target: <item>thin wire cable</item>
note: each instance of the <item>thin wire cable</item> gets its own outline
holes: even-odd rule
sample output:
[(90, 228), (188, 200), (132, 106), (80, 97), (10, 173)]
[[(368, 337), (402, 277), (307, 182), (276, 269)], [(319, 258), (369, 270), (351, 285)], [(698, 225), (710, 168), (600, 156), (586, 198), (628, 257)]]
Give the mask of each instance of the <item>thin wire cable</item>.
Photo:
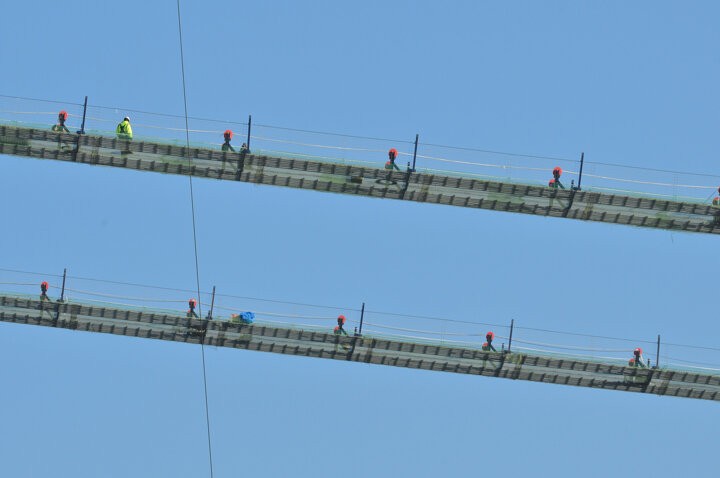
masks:
[[(177, 11), (181, 66), (181, 71), (183, 91), (183, 98), (185, 119), (187, 150), (186, 148), (188, 162), (191, 166), (192, 162), (190, 155), (189, 123), (188, 118), (184, 57), (181, 19), (180, 0), (177, 0)], [(210, 478), (214, 476), (213, 466), (208, 397), (206, 367), (204, 345), (204, 339), (200, 341), (201, 349), (203, 377), (208, 447), (209, 456)], [(196, 279), (198, 298), (198, 311), (202, 317), (200, 290), (199, 265), (197, 246), (197, 241), (195, 211), (192, 175), (189, 176), (192, 222), (194, 249)]]

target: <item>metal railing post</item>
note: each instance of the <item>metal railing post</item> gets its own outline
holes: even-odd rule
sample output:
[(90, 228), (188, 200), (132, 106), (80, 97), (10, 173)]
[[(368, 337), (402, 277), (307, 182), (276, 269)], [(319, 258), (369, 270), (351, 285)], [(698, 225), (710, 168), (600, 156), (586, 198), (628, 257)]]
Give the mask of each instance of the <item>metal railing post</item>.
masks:
[(514, 319), (511, 319), (511, 323), (509, 336), (508, 349), (507, 348), (508, 353), (511, 353), (512, 338), (513, 334), (514, 324)]
[(580, 166), (579, 173), (578, 181), (577, 190), (581, 190), (581, 182), (583, 169), (584, 161), (584, 152), (582, 152), (581, 155), (581, 162)]
[(64, 300), (64, 294), (65, 290), (66, 278), (67, 269), (65, 268), (64, 268), (62, 285), (61, 290), (60, 302), (63, 302)]
[(415, 142), (414, 145), (414, 149), (412, 166), (412, 170), (414, 173), (416, 165), (417, 150), (418, 148), (419, 134), (416, 134)]
[(248, 124), (247, 136), (247, 140), (246, 144), (247, 146), (247, 150), (250, 150), (251, 132), (252, 117), (253, 116), (249, 115)]
[(83, 114), (81, 127), (80, 131), (77, 132), (77, 134), (85, 134), (85, 126), (86, 118), (87, 106), (88, 98), (89, 97), (85, 96), (83, 111)]
[(217, 287), (213, 286), (210, 309), (207, 318), (208, 320), (212, 320), (212, 316), (214, 307), (214, 303), (216, 288)]
[(659, 334), (658, 335), (657, 340), (656, 359), (656, 363), (654, 368), (659, 368), (659, 360), (660, 346), (661, 338)]
[(359, 335), (362, 335), (362, 330), (364, 318), (364, 314), (365, 304), (363, 301), (361, 309), (361, 313), (359, 329)]

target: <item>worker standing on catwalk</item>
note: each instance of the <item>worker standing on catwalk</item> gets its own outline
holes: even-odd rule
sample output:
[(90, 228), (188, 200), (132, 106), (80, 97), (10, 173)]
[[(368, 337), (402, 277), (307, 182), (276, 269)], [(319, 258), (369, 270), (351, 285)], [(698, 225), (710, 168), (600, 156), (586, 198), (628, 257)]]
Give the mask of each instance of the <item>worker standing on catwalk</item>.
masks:
[(44, 281), (40, 284), (41, 290), (40, 300), (43, 301), (50, 301), (50, 299), (47, 294), (47, 293), (49, 286), (48, 282)]
[(565, 189), (561, 182), (560, 183), (560, 178), (562, 174), (562, 169), (559, 167), (555, 167), (552, 172), (553, 174), (553, 179), (550, 180), (548, 184), (549, 187), (554, 188)]
[(396, 165), (395, 161), (397, 157), (398, 152), (395, 148), (391, 148), (388, 152), (388, 155), (389, 159), (385, 164), (385, 169), (388, 170), (393, 170), (393, 169), (397, 170), (401, 169)]
[(337, 323), (338, 325), (334, 328), (333, 332), (335, 335), (339, 335), (343, 334), (348, 337), (348, 334), (343, 327), (346, 321), (346, 319), (344, 315), (339, 315), (337, 319)]
[(228, 151), (235, 152), (235, 150), (231, 144), (230, 145), (231, 138), (232, 140), (233, 132), (229, 129), (224, 132), (224, 143), (222, 146), (222, 151)]
[(195, 311), (196, 305), (197, 307), (197, 301), (193, 298), (188, 301), (189, 308), (186, 315), (189, 318), (198, 318), (198, 316), (196, 312)]

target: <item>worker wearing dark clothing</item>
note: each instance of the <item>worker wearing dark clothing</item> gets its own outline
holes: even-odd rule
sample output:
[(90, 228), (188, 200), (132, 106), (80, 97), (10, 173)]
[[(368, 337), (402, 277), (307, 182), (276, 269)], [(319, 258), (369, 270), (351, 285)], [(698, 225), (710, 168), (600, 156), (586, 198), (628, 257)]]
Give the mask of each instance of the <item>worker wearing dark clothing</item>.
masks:
[(648, 368), (647, 364), (644, 360), (642, 356), (642, 348), (636, 348), (633, 353), (634, 357), (629, 360), (628, 365), (633, 367), (642, 368)]
[(388, 153), (389, 160), (385, 163), (385, 169), (388, 170), (399, 170), (400, 168), (396, 165), (395, 161), (397, 157), (397, 151), (395, 148), (391, 148)]
[(241, 154), (250, 154), (250, 151), (248, 146), (246, 143), (242, 143), (240, 151)]
[(235, 150), (230, 143), (231, 140), (234, 133), (229, 129), (224, 132), (224, 139), (225, 141), (221, 148), (223, 152), (224, 151), (228, 151), (235, 152)]
[(482, 346), (482, 350), (485, 351), (490, 351), (497, 352), (497, 351), (492, 344), (492, 342), (494, 338), (494, 334), (491, 330), (486, 335), (486, 341)]
[(65, 125), (65, 122), (68, 116), (67, 112), (63, 110), (59, 112), (58, 117), (58, 123), (54, 125), (51, 129), (53, 132), (66, 133), (71, 133)]
[(198, 318), (198, 316), (195, 310), (197, 303), (198, 302), (194, 299), (190, 299), (188, 303), (189, 306), (189, 310), (187, 312), (186, 316), (189, 318)]
[(553, 170), (553, 179), (550, 180), (548, 184), (549, 187), (554, 188), (565, 189), (561, 182), (560, 183), (560, 178), (562, 173), (562, 169), (559, 167), (555, 167)]
[(41, 291), (40, 300), (43, 301), (50, 301), (49, 297), (48, 297), (47, 293), (49, 286), (49, 284), (45, 281), (43, 281), (40, 286), (41, 286)]
[(339, 315), (337, 319), (337, 324), (338, 324), (334, 329), (333, 333), (336, 335), (343, 335), (348, 336), (348, 334), (343, 327), (346, 321), (346, 319), (344, 315)]

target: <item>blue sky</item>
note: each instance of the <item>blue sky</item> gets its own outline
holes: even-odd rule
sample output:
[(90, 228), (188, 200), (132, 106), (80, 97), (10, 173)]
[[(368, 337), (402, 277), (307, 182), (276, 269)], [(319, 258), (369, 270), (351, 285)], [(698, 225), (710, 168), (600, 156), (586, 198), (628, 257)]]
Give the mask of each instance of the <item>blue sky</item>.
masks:
[[(208, 1), (182, 3), (189, 113), (193, 116), (261, 124), (410, 141), (419, 133), (423, 142), (567, 158), (585, 153), (588, 160), (717, 175), (720, 61), (717, 21), (720, 7), (712, 2), (455, 1), (451, 2), (230, 2)], [(659, 333), (668, 341), (714, 347), (720, 328), (716, 320), (718, 255), (715, 237), (200, 180), (194, 180), (201, 286), (241, 296), (338, 306), (355, 322), (362, 301), (372, 310), (524, 326), (653, 341)], [(712, 464), (692, 457), (714, 456), (720, 420), (714, 403), (207, 348), (206, 353), (215, 476), (448, 476), (489, 474), (573, 476), (715, 474)], [(208, 476), (200, 348), (195, 346), (0, 324), (0, 420), (0, 469), (5, 476), (41, 477)], [(0, 201), (5, 227), (0, 237), (0, 268), (76, 275), (193, 290), (195, 279), (188, 179), (3, 156)], [(0, 32), (1, 94), (58, 100), (119, 107), (96, 112), (112, 123), (130, 110), (183, 114), (175, 1), (129, 2), (16, 2), (4, 6)], [(96, 283), (96, 291), (131, 293)], [(709, 353), (700, 358), (718, 365), (718, 357)], [(5, 102), (3, 109), (29, 105)], [(717, 179), (693, 178), (712, 186)], [(17, 276), (0, 272), (0, 281)]]

